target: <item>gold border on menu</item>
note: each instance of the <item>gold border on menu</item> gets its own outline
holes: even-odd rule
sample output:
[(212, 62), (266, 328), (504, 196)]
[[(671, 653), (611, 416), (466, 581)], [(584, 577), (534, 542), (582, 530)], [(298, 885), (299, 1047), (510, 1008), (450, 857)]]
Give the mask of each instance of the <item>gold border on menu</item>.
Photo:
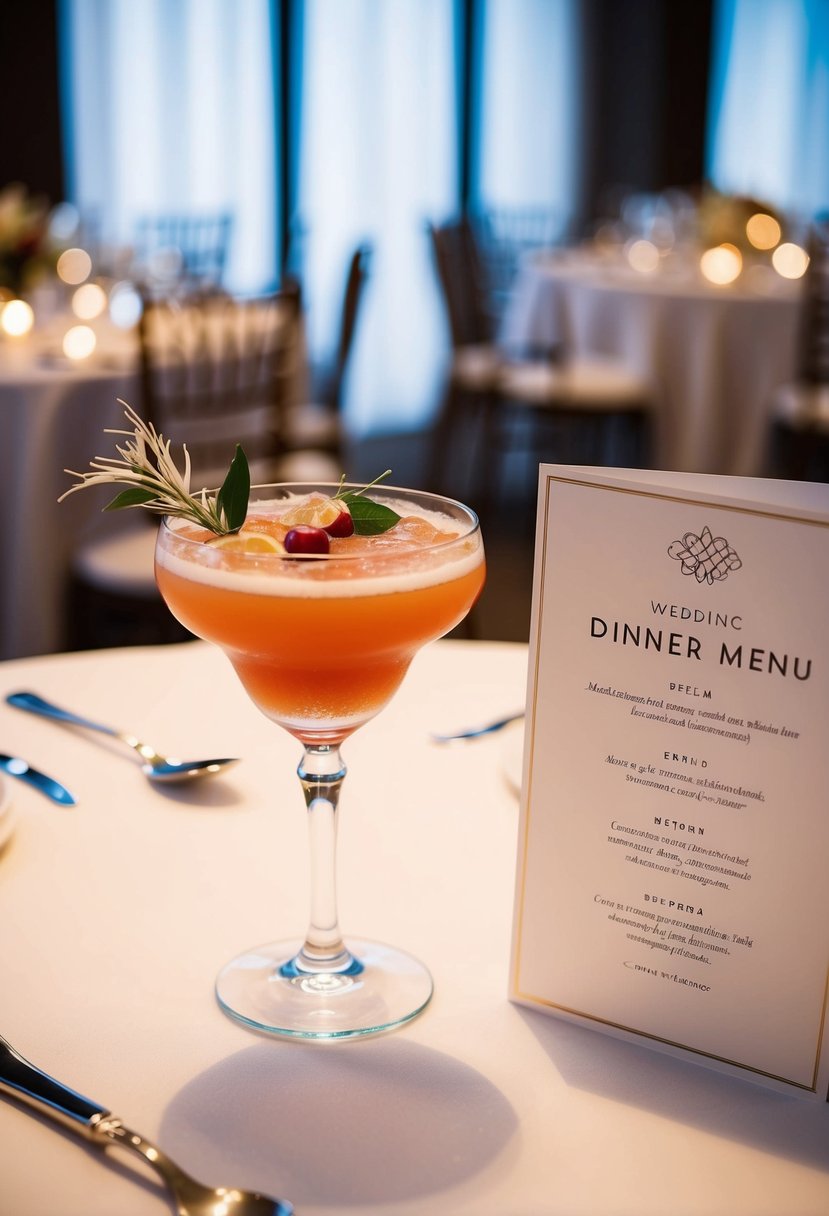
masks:
[[(535, 723), (540, 651), (536, 637), (535, 669), (533, 675), (533, 701), (529, 718), (529, 749), (526, 798), (527, 811), (521, 848), (520, 897), (518, 904), (518, 923), (512, 987), (516, 997), (643, 1038), (658, 1042), (811, 1092), (817, 1093), (817, 1081), (829, 996), (829, 965), (826, 974), (811, 1086), (734, 1060), (580, 1010), (576, 1010), (520, 989), (519, 980), (523, 934), (524, 887), (526, 872), (535, 740)], [(542, 619), (546, 570), (550, 487), (553, 482), (686, 504), (696, 507), (707, 507), (802, 524), (829, 527), (829, 523), (783, 512), (714, 501), (708, 502), (679, 492), (675, 494), (648, 490), (639, 487), (612, 485), (559, 475), (547, 475), (545, 488), (542, 557), (536, 632)]]

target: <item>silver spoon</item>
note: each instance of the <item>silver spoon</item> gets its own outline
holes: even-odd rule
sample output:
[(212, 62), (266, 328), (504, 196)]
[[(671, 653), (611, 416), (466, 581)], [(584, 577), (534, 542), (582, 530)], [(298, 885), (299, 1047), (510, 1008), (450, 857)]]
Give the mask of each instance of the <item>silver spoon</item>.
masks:
[(460, 730), (452, 733), (434, 733), (430, 736), (433, 741), (439, 743), (447, 743), (459, 740), (472, 740), (488, 734), (498, 732), (513, 722), (522, 719), (526, 714), (521, 710), (485, 724)]
[(103, 733), (120, 741), (138, 753), (144, 761), (141, 769), (149, 779), (159, 782), (179, 782), (195, 778), (215, 775), (239, 761), (233, 758), (210, 759), (182, 761), (161, 755), (151, 745), (141, 742), (134, 736), (96, 722), (59, 707), (32, 692), (15, 692), (5, 697), (8, 704), (35, 714)]
[(62, 1084), (27, 1061), (4, 1039), (0, 1036), (0, 1092), (19, 1099), (81, 1135), (99, 1147), (120, 1146), (137, 1154), (163, 1178), (175, 1199), (177, 1216), (277, 1216), (291, 1216), (294, 1210), (292, 1204), (257, 1193), (226, 1187), (210, 1188), (194, 1180), (163, 1152), (140, 1135), (130, 1130), (106, 1109)]

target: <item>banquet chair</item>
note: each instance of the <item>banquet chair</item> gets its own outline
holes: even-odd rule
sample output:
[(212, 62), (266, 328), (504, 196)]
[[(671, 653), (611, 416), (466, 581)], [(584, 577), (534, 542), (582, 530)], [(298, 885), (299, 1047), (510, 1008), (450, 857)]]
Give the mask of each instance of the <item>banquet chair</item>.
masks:
[(808, 244), (809, 262), (805, 278), (800, 327), (797, 378), (793, 382), (783, 385), (777, 392), (772, 403), (770, 454), (771, 471), (775, 476), (794, 480), (829, 481), (829, 212), (816, 218), (812, 226)]
[(295, 402), (287, 409), (282, 432), (281, 474), (287, 480), (338, 480), (342, 471), (344, 439), (342, 412), (345, 379), (369, 272), (372, 252), (370, 245), (361, 244), (350, 254), (339, 314), (339, 323), (333, 357), (312, 376), (310, 400)]
[[(220, 486), (240, 442), (246, 453), (253, 483), (278, 479), (282, 424), (297, 371), (299, 295), (293, 284), (267, 297), (246, 299), (198, 294), (185, 300), (147, 300), (139, 327), (142, 398), (138, 412), (172, 443), (174, 459), (185, 442), (191, 459), (192, 491)], [(80, 546), (72, 563), (68, 596), (68, 649), (86, 649), (138, 643), (147, 644), (181, 640), (190, 636), (171, 616), (154, 585), (153, 560), (157, 516), (141, 509), (122, 511), (105, 517), (109, 525)]]
[(523, 256), (534, 250), (552, 248), (560, 239), (560, 219), (557, 213), (549, 207), (491, 207), (476, 211), (469, 219), (479, 255), (484, 278), (486, 308), (495, 324), (501, 319)]
[[(427, 225), (451, 339), (451, 360), (446, 379), (443, 401), (432, 436), (429, 480), (432, 487), (450, 492), (455, 488), (447, 479), (447, 470), (464, 464), (472, 482), (464, 492), (474, 496), (480, 510), (488, 508), (505, 487), (508, 461), (523, 431), (525, 449), (535, 458), (568, 463), (646, 465), (649, 461), (651, 395), (645, 383), (619, 362), (601, 357), (570, 357), (561, 346), (529, 357), (502, 350), (486, 308), (486, 276), (471, 223), (464, 219), (439, 226)], [(480, 433), (481, 451), (476, 455), (469, 431)]]
[(160, 214), (143, 216), (136, 222), (135, 259), (145, 290), (157, 288), (161, 294), (174, 283), (188, 290), (198, 287), (219, 287), (223, 282), (234, 220), (230, 213), (221, 212), (200, 214)]

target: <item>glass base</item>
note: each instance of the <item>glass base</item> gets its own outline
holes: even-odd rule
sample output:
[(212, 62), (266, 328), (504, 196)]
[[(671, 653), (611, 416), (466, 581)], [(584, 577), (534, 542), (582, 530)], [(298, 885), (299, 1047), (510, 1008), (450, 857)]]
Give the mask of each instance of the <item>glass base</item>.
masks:
[(225, 1012), (251, 1028), (278, 1035), (306, 1039), (342, 1039), (380, 1033), (402, 1025), (417, 1016), (430, 1001), (434, 983), (428, 970), (413, 956), (383, 944), (352, 938), (346, 944), (357, 963), (344, 972), (299, 972), (293, 962), (303, 943), (299, 941), (278, 942), (252, 949), (229, 962), (216, 977), (216, 997)]

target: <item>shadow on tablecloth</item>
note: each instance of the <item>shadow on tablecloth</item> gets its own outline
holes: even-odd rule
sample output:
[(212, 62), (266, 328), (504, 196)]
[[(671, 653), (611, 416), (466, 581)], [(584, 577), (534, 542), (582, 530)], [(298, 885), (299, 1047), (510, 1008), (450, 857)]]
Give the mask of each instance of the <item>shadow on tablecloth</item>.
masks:
[(404, 1039), (376, 1039), (340, 1044), (266, 1043), (250, 1047), (214, 1065), (183, 1088), (165, 1110), (159, 1140), (200, 1179), (254, 1188), (290, 1199), (301, 1212), (303, 1204), (329, 1204), (346, 1207), (401, 1201), (447, 1189), (494, 1165), (494, 1159), (515, 1135), (519, 1122), (512, 1106), (492, 1083), (470, 1067), (442, 1053)]
[(576, 1026), (533, 1010), (519, 1009), (521, 1015), (568, 1084), (609, 1099), (637, 1107), (730, 1140), (829, 1172), (829, 1103), (778, 1092), (752, 1082), (722, 1074), (700, 1065), (667, 1056), (638, 1044), (618, 1040), (588, 1028)]

